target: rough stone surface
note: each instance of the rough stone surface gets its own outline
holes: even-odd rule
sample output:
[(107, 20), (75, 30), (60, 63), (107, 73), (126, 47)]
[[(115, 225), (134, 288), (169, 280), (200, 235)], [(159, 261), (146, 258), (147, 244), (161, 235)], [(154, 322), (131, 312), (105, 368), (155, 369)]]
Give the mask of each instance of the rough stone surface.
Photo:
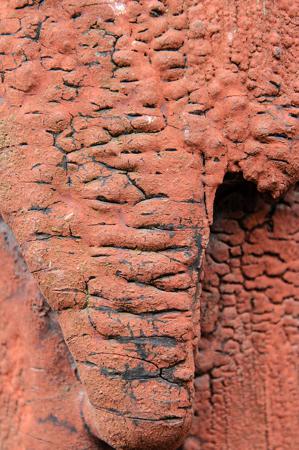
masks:
[[(298, 190), (293, 190), (277, 204), (257, 196), (254, 188), (249, 185), (241, 190), (242, 184), (221, 194), (221, 203), (216, 199), (214, 224), (204, 267), (203, 293), (201, 297), (201, 337), (196, 362), (194, 417), (190, 435), (183, 446), (184, 450), (217, 449), (273, 449), (278, 443), (282, 449), (298, 449), (299, 392), (298, 377), (298, 257), (299, 199)], [(65, 345), (55, 317), (46, 305), (25, 265), (7, 226), (1, 223), (0, 232), (0, 256), (1, 260), (0, 285), (1, 292), (0, 303), (1, 326), (0, 339), (2, 362), (0, 366), (0, 441), (2, 450), (49, 450), (55, 448), (62, 450), (74, 449), (102, 450), (107, 447), (91, 438), (82, 421), (81, 410), (82, 389), (74, 374), (74, 365)]]
[(82, 398), (82, 386), (76, 377), (74, 364), (66, 346), (55, 316), (41, 295), (19, 252), (18, 247), (9, 229), (1, 220), (0, 225), (0, 258), (1, 262), (0, 283), (0, 315), (1, 319), (0, 336), (0, 353), (1, 357), (0, 370), (0, 450), (46, 450), (55, 449), (68, 450), (72, 449), (81, 450), (105, 450), (87, 431), (81, 414)]
[(299, 385), (298, 381), (299, 333), (299, 287), (298, 278), (299, 244), (299, 188), (292, 190), (278, 203), (258, 196), (252, 186), (242, 184), (221, 195), (221, 204), (216, 199), (215, 218), (204, 267), (203, 292), (201, 298), (201, 338), (196, 358), (195, 401), (194, 419), (190, 438), (186, 441), (185, 450), (244, 449), (271, 449), (296, 450), (299, 446)]
[[(0, 7), (1, 100), (0, 105), (0, 188), (1, 212), (17, 238), (26, 261), (48, 303), (56, 313), (67, 345), (74, 359), (84, 390), (83, 415), (93, 433), (117, 449), (171, 449), (179, 446), (190, 427), (193, 415), (195, 352), (199, 335), (201, 266), (212, 220), (215, 193), (226, 172), (242, 172), (245, 178), (277, 198), (299, 179), (299, 157), (296, 142), (299, 86), (296, 76), (296, 2), (193, 0), (146, 1), (56, 0), (2, 0)], [(263, 272), (252, 281), (240, 270), (239, 278), (231, 274), (231, 283), (260, 292), (268, 281)], [(229, 255), (228, 243), (219, 240), (214, 254)], [(205, 335), (200, 345), (215, 340), (222, 346), (222, 330), (211, 337)], [(233, 306), (224, 312), (234, 315)], [(223, 328), (221, 315), (216, 322)], [(219, 445), (224, 445), (216, 432)]]

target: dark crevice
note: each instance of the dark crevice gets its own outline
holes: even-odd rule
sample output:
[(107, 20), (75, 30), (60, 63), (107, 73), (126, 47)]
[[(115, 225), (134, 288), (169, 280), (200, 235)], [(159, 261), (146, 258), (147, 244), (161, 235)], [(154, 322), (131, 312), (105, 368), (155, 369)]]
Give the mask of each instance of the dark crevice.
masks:
[(243, 174), (239, 172), (235, 173), (228, 172), (225, 176), (222, 183), (218, 188), (215, 196), (214, 205), (214, 220), (224, 212), (235, 212), (242, 211), (247, 214), (254, 212), (257, 208), (258, 194), (255, 184), (244, 179)]

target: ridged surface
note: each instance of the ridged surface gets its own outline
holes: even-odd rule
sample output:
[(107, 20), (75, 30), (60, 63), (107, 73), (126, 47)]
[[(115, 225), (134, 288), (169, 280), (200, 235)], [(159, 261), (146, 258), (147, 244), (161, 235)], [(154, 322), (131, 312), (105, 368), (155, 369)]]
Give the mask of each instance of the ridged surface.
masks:
[(173, 1), (148, 1), (10, 0), (1, 2), (1, 33), (2, 77), (0, 179), (1, 210), (16, 236), (29, 267), (51, 307), (57, 311), (66, 342), (79, 368), (80, 376), (88, 397), (90, 425), (96, 434), (117, 448), (139, 448), (141, 428), (144, 449), (177, 447), (189, 428), (192, 412), (194, 361), (193, 354), (198, 336), (200, 286), (198, 282), (203, 250), (208, 240), (215, 191), (227, 170), (244, 172), (244, 178), (254, 180), (260, 190), (268, 190), (276, 197), (298, 179), (298, 155), (295, 148), (298, 97), (295, 70), (295, 9), (290, 2), (280, 1), (270, 7), (265, 2)]

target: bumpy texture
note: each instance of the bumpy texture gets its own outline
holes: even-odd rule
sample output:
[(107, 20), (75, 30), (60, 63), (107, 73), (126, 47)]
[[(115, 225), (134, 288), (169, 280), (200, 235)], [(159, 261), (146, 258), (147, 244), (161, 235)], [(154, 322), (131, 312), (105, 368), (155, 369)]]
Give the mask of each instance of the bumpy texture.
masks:
[(270, 449), (296, 450), (299, 446), (299, 385), (298, 381), (299, 333), (299, 285), (298, 280), (299, 262), (299, 192), (298, 187), (287, 194), (284, 199), (278, 202), (259, 196), (252, 185), (236, 182), (230, 189), (224, 184), (215, 205), (215, 218), (204, 266), (203, 292), (201, 298), (201, 338), (196, 358), (195, 399), (195, 414), (190, 436), (185, 443), (185, 450), (243, 449), (241, 450)]
[(48, 450), (52, 449), (67, 450), (105, 450), (103, 446), (88, 434), (81, 412), (82, 396), (82, 387), (75, 375), (75, 368), (54, 315), (41, 295), (36, 284), (26, 266), (15, 241), (8, 227), (0, 219), (0, 258), (1, 262), (0, 283), (0, 315), (1, 319), (0, 338), (0, 353), (1, 357), (0, 370), (0, 450)]
[(178, 446), (189, 428), (192, 418), (194, 355), (199, 332), (200, 268), (212, 220), (214, 195), (226, 172), (243, 172), (245, 178), (254, 181), (261, 191), (270, 191), (276, 198), (298, 179), (299, 161), (295, 146), (298, 106), (298, 86), (296, 82), (295, 3), (281, 0), (270, 5), (265, 1), (174, 1), (3, 0), (1, 6), (0, 44), (2, 84), (0, 135), (0, 193), (2, 214), (15, 233), (27, 263), (52, 309), (57, 312), (66, 342), (73, 356), (86, 392), (84, 414), (92, 431), (99, 437), (118, 449), (170, 449)]
[[(194, 418), (190, 436), (185, 441), (184, 450), (242, 449), (246, 450), (275, 448), (278, 444), (284, 449), (296, 450), (298, 446), (299, 389), (298, 380), (298, 263), (298, 190), (293, 190), (278, 204), (258, 198), (253, 186), (234, 183), (227, 193), (223, 188), (215, 207), (215, 220), (204, 266), (205, 274), (201, 299), (201, 338), (196, 363)], [(1, 450), (50, 450), (54, 447), (60, 450), (101, 450), (106, 447), (92, 439), (83, 424), (80, 408), (83, 392), (73, 373), (75, 367), (67, 351), (55, 318), (42, 298), (25, 265), (8, 228), (1, 222), (0, 235), (1, 272), (0, 277), (0, 301), (1, 327), (0, 338), (2, 362), (0, 366), (0, 407), (1, 417), (0, 434)]]

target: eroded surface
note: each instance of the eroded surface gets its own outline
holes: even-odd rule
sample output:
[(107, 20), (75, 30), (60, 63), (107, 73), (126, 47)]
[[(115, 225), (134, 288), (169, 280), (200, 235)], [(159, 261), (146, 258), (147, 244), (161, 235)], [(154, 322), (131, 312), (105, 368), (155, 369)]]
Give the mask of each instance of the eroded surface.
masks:
[(118, 448), (173, 448), (189, 429), (192, 411), (194, 360), (193, 352), (198, 336), (199, 298), (198, 273), (212, 215), (214, 193), (226, 171), (243, 171), (245, 177), (254, 180), (260, 189), (279, 195), (298, 178), (298, 155), (295, 148), (298, 98), (296, 74), (295, 4), (281, 0), (270, 6), (266, 2), (174, 1), (3, 0), (0, 7), (1, 19), (1, 113), (0, 196), (2, 214), (13, 229), (29, 267), (51, 307), (58, 312), (65, 339), (76, 361), (87, 396), (85, 414), (95, 434)]
[(299, 287), (298, 283), (299, 193), (298, 188), (290, 191), (286, 197), (278, 203), (258, 197), (253, 186), (242, 183), (234, 185), (233, 192), (222, 189), (222, 196), (215, 205), (215, 220), (205, 262), (205, 274), (201, 302), (201, 339), (196, 362), (195, 397), (195, 416), (191, 432), (196, 437), (187, 439), (185, 448), (194, 450), (235, 449), (275, 449), (294, 450), (298, 448), (299, 403), (298, 364), (299, 340)]
[(74, 365), (67, 349), (57, 322), (39, 291), (20, 254), (16, 242), (7, 226), (0, 220), (0, 258), (1, 262), (0, 283), (0, 315), (1, 319), (0, 336), (0, 353), (1, 357), (0, 370), (0, 450), (49, 450), (55, 448), (61, 450), (104, 450), (99, 441), (95, 441), (87, 432), (80, 410), (82, 402), (82, 387), (74, 374)]

